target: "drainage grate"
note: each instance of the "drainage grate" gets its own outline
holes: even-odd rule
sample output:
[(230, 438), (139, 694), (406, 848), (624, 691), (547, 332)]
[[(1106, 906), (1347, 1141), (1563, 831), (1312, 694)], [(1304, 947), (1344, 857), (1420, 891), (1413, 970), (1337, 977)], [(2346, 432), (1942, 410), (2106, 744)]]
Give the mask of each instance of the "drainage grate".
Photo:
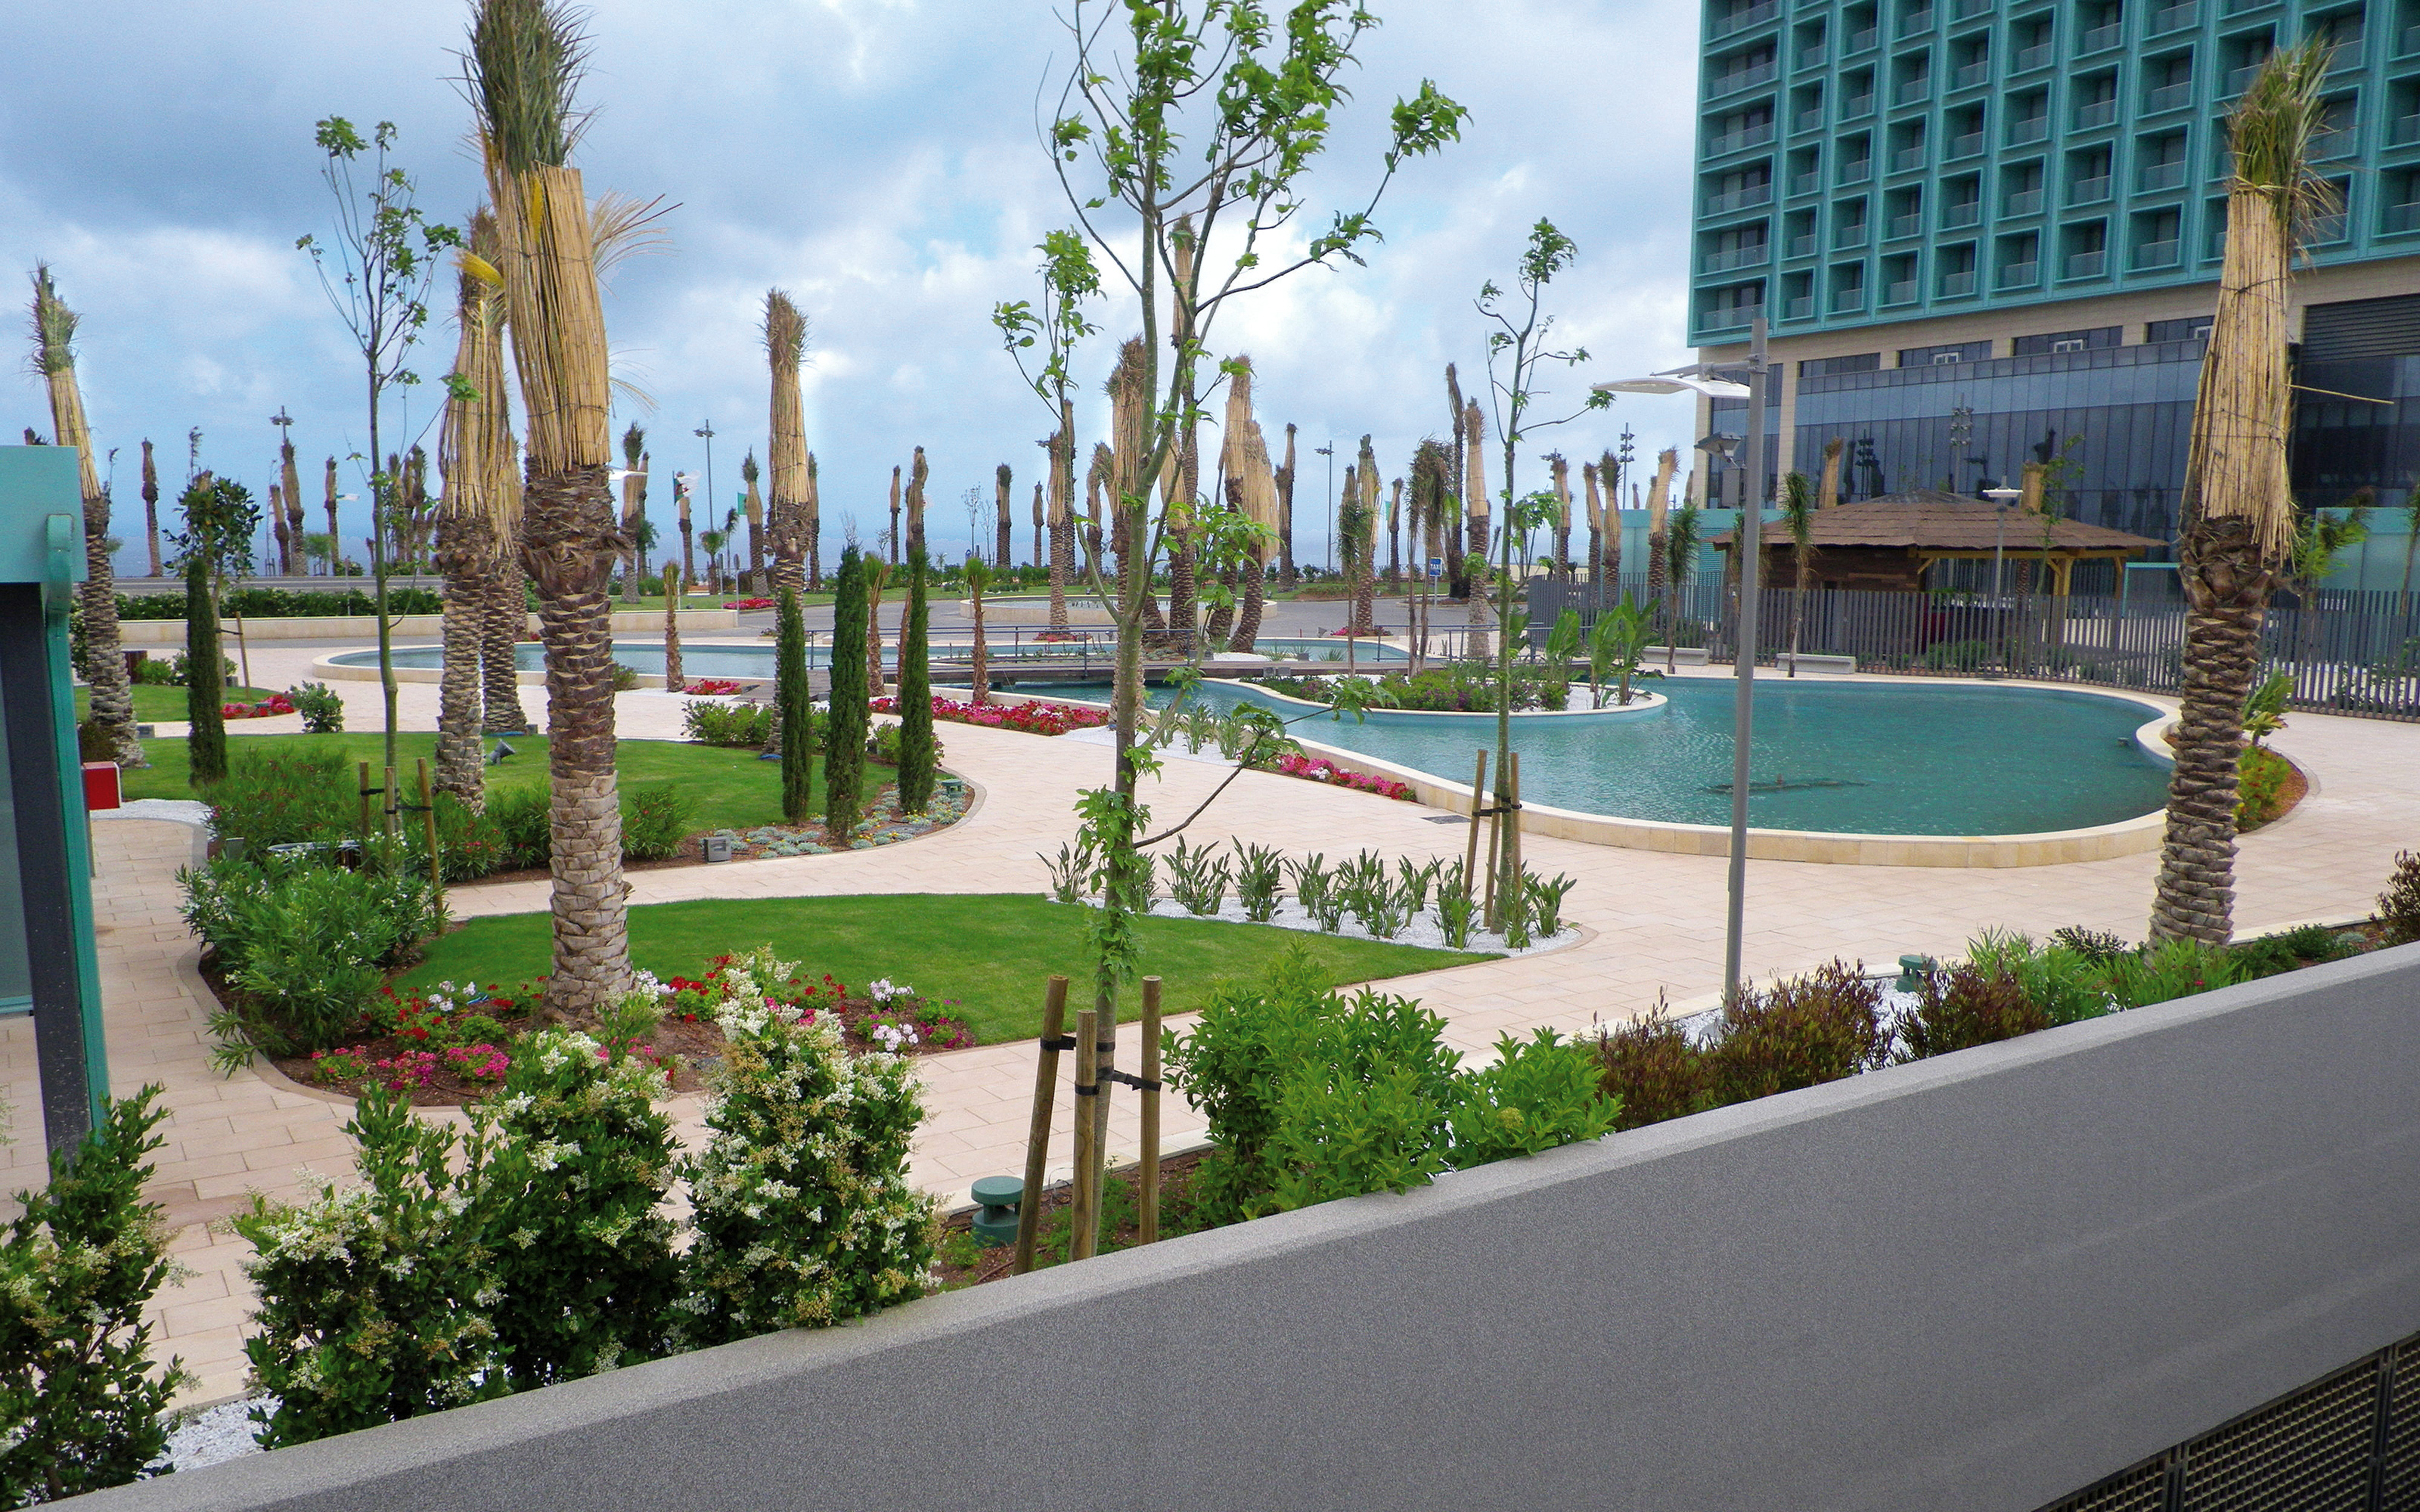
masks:
[(1429, 823), (1443, 825), (1466, 825), (1469, 816), (1447, 814), (1424, 816)]

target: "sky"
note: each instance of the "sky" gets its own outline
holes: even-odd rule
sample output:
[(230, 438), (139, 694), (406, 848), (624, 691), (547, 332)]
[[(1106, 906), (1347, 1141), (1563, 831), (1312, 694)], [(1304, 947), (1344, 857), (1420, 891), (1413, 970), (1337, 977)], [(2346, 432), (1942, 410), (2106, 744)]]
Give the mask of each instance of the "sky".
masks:
[[(654, 403), (625, 397), (614, 422), (650, 433), (652, 515), (668, 522), (670, 472), (706, 473), (709, 420), (715, 494), (735, 500), (741, 455), (764, 448), (768, 384), (757, 329), (768, 287), (788, 288), (812, 323), (804, 397), (830, 552), (850, 520), (870, 539), (886, 521), (890, 471), (923, 444), (930, 461), (928, 532), (938, 553), (965, 550), (969, 487), (988, 502), (998, 462), (1016, 471), (1019, 558), (1031, 553), (1030, 499), (1050, 418), (1002, 349), (989, 316), (1000, 301), (1038, 298), (1037, 242), (1074, 216), (1036, 135), (1071, 57), (1063, 0), (602, 0), (590, 8), (589, 127), (576, 158), (588, 189), (665, 200), (671, 250), (624, 262), (605, 295), (615, 372)], [(461, 223), (481, 193), (458, 81), (463, 0), (108, 0), (25, 8), (0, 66), (0, 264), (22, 279), (42, 260), (83, 321), (78, 367), (99, 452), (114, 450), (121, 570), (140, 570), (139, 442), (157, 443), (164, 495), (185, 477), (188, 431), (201, 429), (199, 463), (265, 491), (274, 478), (275, 412), (289, 413), (315, 522), (319, 459), (361, 450), (367, 435), (361, 358), (295, 239), (334, 227), (313, 125), (327, 115), (397, 125), (396, 155), (431, 218)], [(1470, 111), (1459, 143), (1406, 165), (1381, 199), (1366, 267), (1310, 268), (1233, 304), (1211, 335), (1218, 354), (1253, 357), (1257, 417), (1277, 448), (1288, 421), (1300, 427), (1297, 557), (1323, 557), (1330, 439), (1339, 477), (1366, 432), (1388, 479), (1404, 474), (1417, 441), (1445, 429), (1444, 364), (1481, 393), (1488, 326), (1472, 302), (1483, 282), (1507, 285), (1530, 226), (1547, 217), (1577, 243), (1578, 260), (1546, 290), (1555, 343), (1590, 358), (1542, 378), (1541, 416), (1575, 409), (1587, 383), (1687, 362), (1683, 327), (1698, 8), (1682, 0), (1366, 0), (1384, 23), (1361, 41), (1331, 146), (1308, 177), (1307, 221), (1360, 204), (1377, 182), (1390, 104), (1427, 80)], [(1632, 428), (1640, 458), (1691, 439), (1686, 400), (1631, 396), (1528, 440), (1519, 487), (1544, 486), (1544, 452), (1592, 459)], [(444, 285), (412, 365), (425, 379), (385, 409), (382, 436), (426, 435), (455, 347)], [(1131, 300), (1094, 307), (1103, 333), (1078, 353), (1083, 447), (1107, 429), (1101, 385), (1119, 340), (1140, 328)], [(52, 430), (40, 381), (22, 363), (0, 387), (0, 438)], [(357, 556), (365, 517), (349, 504), (344, 532)]]

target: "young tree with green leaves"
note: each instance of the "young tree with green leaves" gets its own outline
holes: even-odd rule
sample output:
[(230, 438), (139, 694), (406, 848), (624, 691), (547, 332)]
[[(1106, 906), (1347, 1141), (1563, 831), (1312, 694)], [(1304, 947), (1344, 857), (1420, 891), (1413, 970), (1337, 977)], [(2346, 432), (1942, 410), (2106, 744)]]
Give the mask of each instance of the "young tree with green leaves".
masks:
[(901, 722), (897, 776), (898, 799), (903, 812), (921, 813), (928, 809), (934, 787), (937, 766), (929, 662), (928, 561), (920, 545), (909, 549), (907, 622), (901, 643), (898, 705)]
[(1794, 678), (1803, 632), (1806, 595), (1811, 574), (1813, 512), (1816, 507), (1814, 488), (1805, 473), (1792, 470), (1783, 480), (1781, 507), (1782, 522), (1792, 543), (1795, 572), (1788, 676)]
[(336, 203), (335, 230), (330, 242), (307, 233), (295, 245), (309, 254), (326, 293), (362, 357), (367, 401), (367, 448), (355, 458), (367, 460), (372, 527), (369, 545), (378, 621), (377, 641), (385, 721), (384, 765), (396, 766), (397, 691), (392, 658), (392, 629), (387, 609), (389, 532), (400, 496), (400, 479), (380, 463), (382, 403), (386, 389), (420, 381), (406, 362), (428, 318), (428, 296), (446, 249), (462, 245), (458, 228), (427, 220), (415, 203), (416, 184), (389, 156), (399, 131), (392, 121), (380, 121), (365, 138), (348, 118), (333, 115), (316, 123), (314, 141), (325, 159), (320, 172)]
[(860, 813), (859, 785), (861, 776), (868, 720), (868, 682), (866, 661), (854, 650), (865, 642), (870, 619), (866, 578), (867, 562), (853, 543), (845, 548), (837, 572), (828, 710), (825, 725), (825, 822), (830, 844), (846, 848)]
[(226, 768), (223, 703), (225, 694), (217, 604), (221, 582), (231, 570), (240, 574), (249, 564), (252, 543), (261, 513), (243, 485), (203, 471), (184, 495), (181, 505), (187, 528), (173, 538), (182, 556), (187, 582), (187, 671), (189, 732), (189, 782), (197, 787), (225, 779)]
[[(1591, 392), (1577, 409), (1552, 420), (1532, 419), (1531, 409), (1552, 392), (1540, 385), (1541, 370), (1548, 364), (1576, 365), (1589, 358), (1585, 348), (1558, 349), (1550, 342), (1555, 318), (1543, 313), (1544, 289), (1576, 258), (1576, 245), (1544, 217), (1534, 224), (1515, 272), (1515, 288), (1510, 297), (1491, 280), (1484, 284), (1474, 304), (1494, 328), (1488, 333), (1488, 377), (1503, 465), (1502, 491), (1507, 517), (1498, 541), (1497, 620), (1503, 628), (1497, 648), (1497, 807), (1509, 809), (1512, 802), (1510, 771), (1512, 667), (1515, 652), (1512, 612), (1518, 581), (1514, 574), (1515, 540), (1554, 520), (1560, 506), (1552, 492), (1524, 499), (1517, 490), (1518, 448), (1532, 432), (1568, 423), (1590, 409), (1606, 408), (1611, 396)], [(1510, 899), (1521, 885), (1517, 815), (1503, 829), (1509, 841), (1497, 856), (1491, 900)], [(1491, 929), (1498, 926), (1497, 909), (1491, 907), (1486, 920)]]
[[(1133, 349), (1134, 424), (1120, 428), (1113, 533), (1137, 563), (1112, 600), (1096, 560), (1089, 564), (1094, 590), (1114, 604), (1118, 637), (1112, 784), (1087, 795), (1080, 808), (1103, 870), (1107, 906), (1096, 920), (1096, 1003), (1113, 1013), (1116, 989), (1135, 969), (1122, 903), (1132, 895), (1147, 811), (1138, 797), (1140, 778), (1156, 764), (1140, 746), (1141, 652), (1152, 564), (1191, 504), (1177, 499), (1179, 519), (1151, 517), (1149, 496), (1201, 424), (1202, 369), (1216, 319), (1236, 301), (1302, 269), (1358, 260), (1379, 235), (1373, 211), (1400, 168), (1457, 140), (1466, 111), (1427, 83), (1393, 107), (1378, 181), (1366, 199), (1280, 257), (1269, 251), (1306, 211), (1309, 173), (1328, 147), (1346, 91), (1340, 79), (1378, 18), (1367, 8), (1322, 2), (1295, 8), (1280, 25), (1256, 0), (1075, 0), (1063, 14), (1073, 53), (1048, 131), (1048, 150), (1078, 224), (1062, 245), (1090, 241), (1084, 266), (1096, 255), (1140, 306), (1142, 334)], [(1073, 293), (1082, 276), (1072, 267), (1053, 285), (1055, 298)], [(1020, 333), (1050, 337), (1030, 316)]]

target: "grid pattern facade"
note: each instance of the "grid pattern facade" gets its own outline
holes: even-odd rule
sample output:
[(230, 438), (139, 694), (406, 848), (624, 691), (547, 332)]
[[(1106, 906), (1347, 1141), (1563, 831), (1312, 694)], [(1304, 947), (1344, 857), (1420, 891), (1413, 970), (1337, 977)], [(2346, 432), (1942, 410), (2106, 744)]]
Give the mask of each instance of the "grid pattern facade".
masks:
[(1710, 0), (1704, 13), (1690, 344), (1734, 342), (1761, 314), (1777, 337), (2213, 280), (2225, 229), (2224, 116), (2270, 51), (2319, 34), (2336, 44), (2321, 168), (2346, 191), (2346, 212), (2317, 228), (2311, 251), (2319, 265), (2420, 254), (2420, 0)]

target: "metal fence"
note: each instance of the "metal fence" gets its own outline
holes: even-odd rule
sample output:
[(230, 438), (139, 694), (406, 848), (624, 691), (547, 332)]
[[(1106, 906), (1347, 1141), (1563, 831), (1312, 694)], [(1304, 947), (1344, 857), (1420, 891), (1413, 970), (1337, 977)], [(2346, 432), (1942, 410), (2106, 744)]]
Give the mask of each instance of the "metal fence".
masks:
[[(1791, 653), (1854, 656), (1860, 671), (1969, 677), (2007, 676), (2174, 693), (2181, 691), (2186, 609), (2174, 601), (2032, 594), (1950, 594), (1812, 589), (1804, 595), (1783, 587), (1763, 589), (1757, 661), (1772, 665)], [(2321, 591), (2302, 599), (2281, 594), (2263, 617), (2260, 675), (2282, 671), (2291, 679), (2294, 708), (2420, 721), (2420, 597), (2389, 591)], [(1735, 661), (1737, 596), (1728, 583), (1687, 584), (1658, 606), (1658, 642), (1668, 629), (1674, 645), (1705, 647), (1712, 661)], [(1605, 603), (1650, 601), (1644, 579), (1600, 583), (1535, 579), (1529, 584), (1529, 640), (1538, 646), (1567, 606), (1590, 627)]]

